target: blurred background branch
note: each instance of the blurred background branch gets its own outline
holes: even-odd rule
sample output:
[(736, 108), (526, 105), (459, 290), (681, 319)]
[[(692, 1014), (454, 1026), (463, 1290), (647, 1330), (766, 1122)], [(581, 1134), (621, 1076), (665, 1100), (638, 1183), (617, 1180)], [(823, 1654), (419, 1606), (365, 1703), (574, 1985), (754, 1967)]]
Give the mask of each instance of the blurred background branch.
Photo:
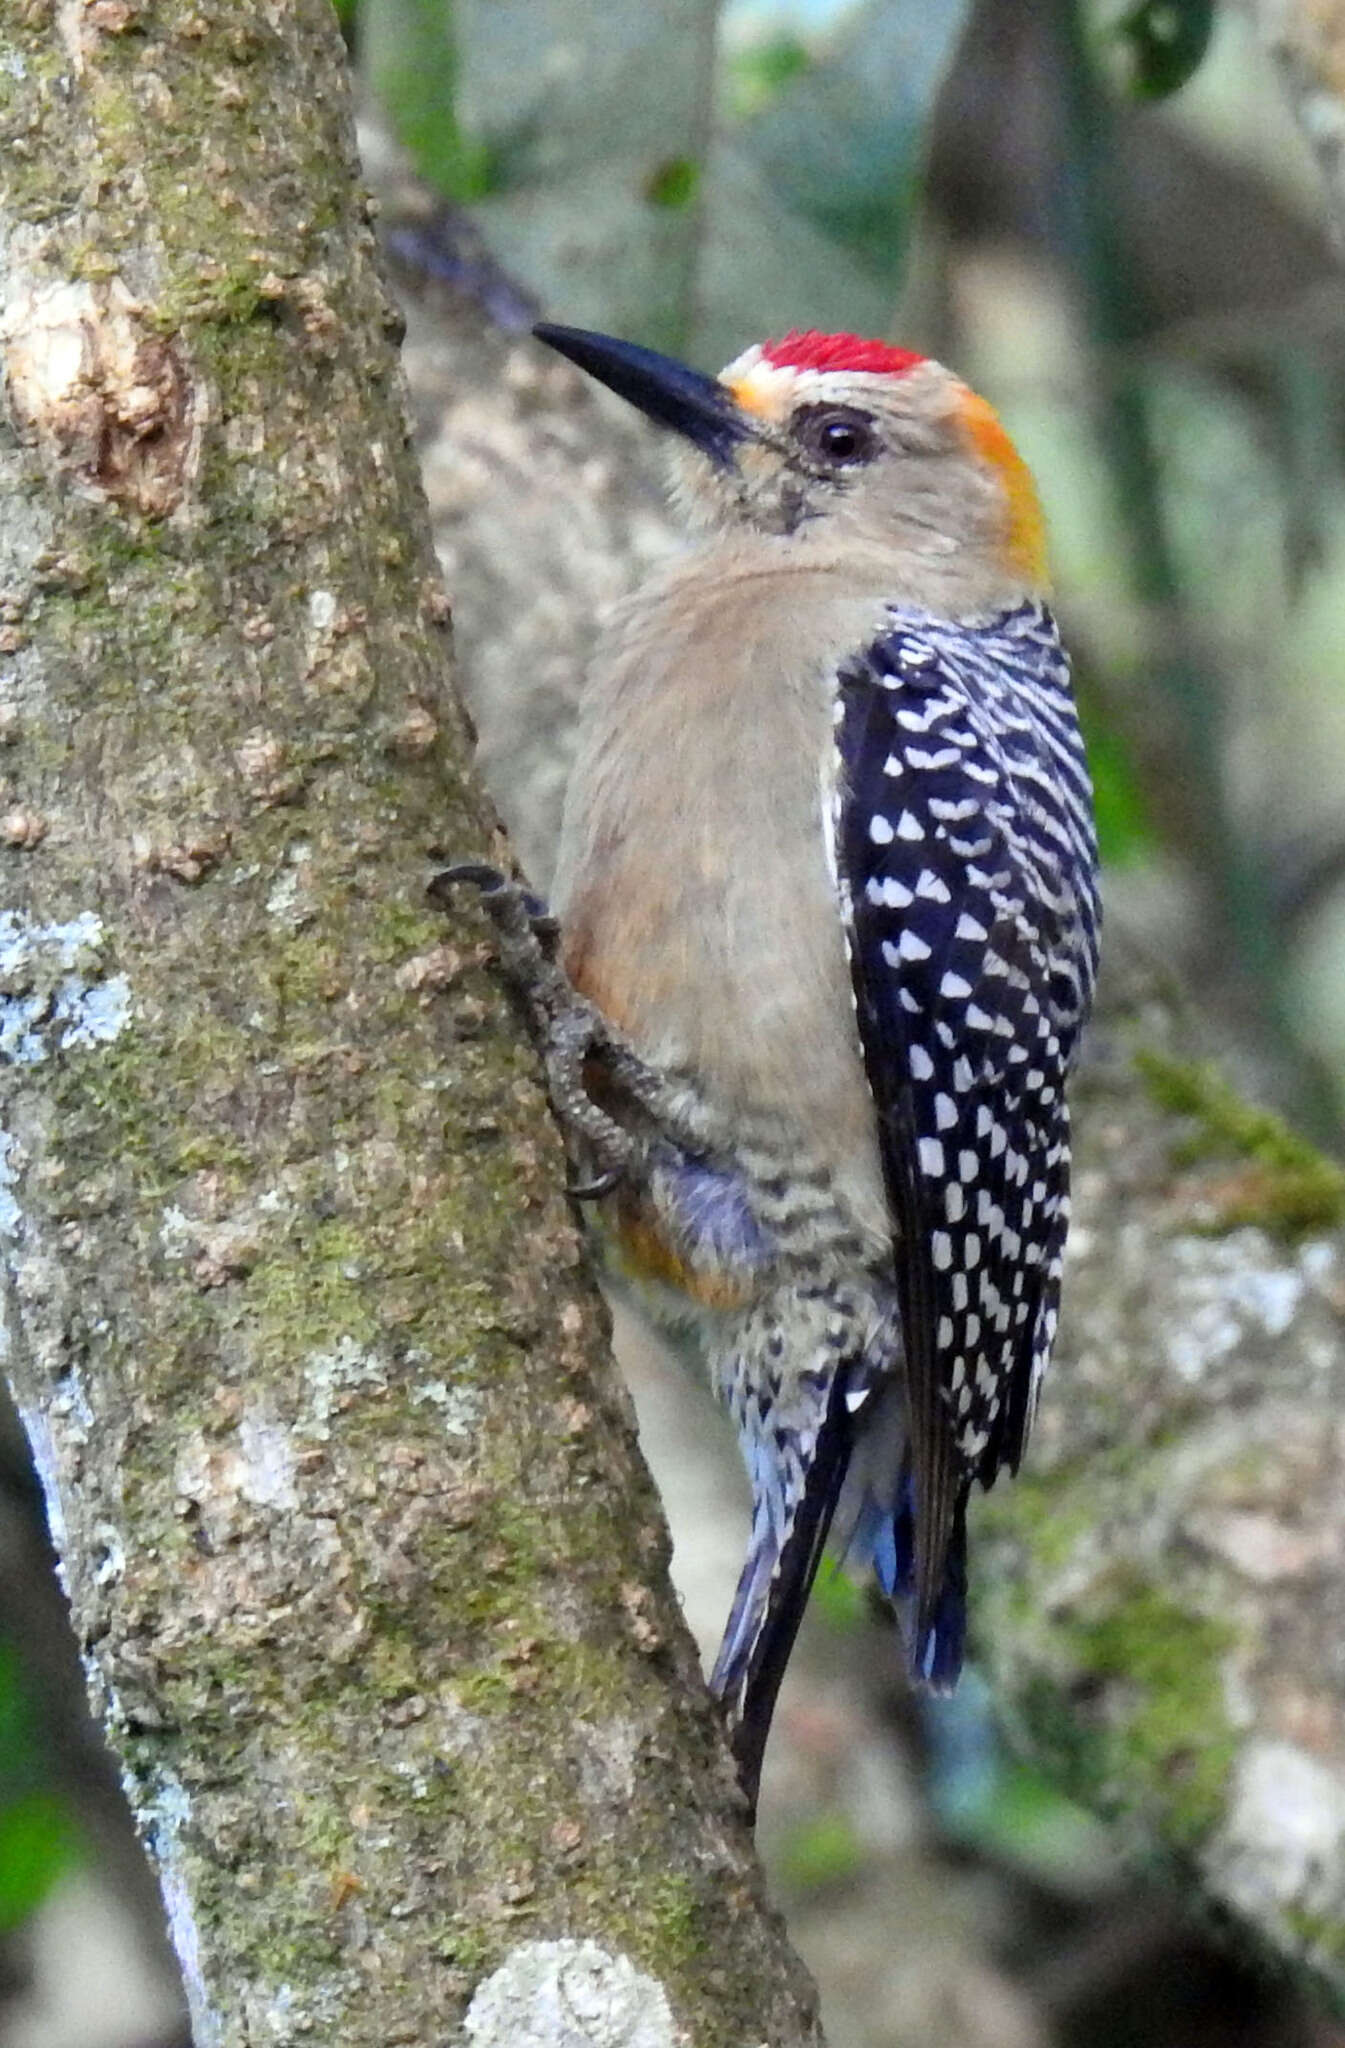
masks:
[(1329, 218), (1338, 247), (1345, 251), (1345, 10), (1337, 0), (1244, 0), (1265, 46), (1281, 74), (1288, 97), (1319, 166), (1327, 198)]

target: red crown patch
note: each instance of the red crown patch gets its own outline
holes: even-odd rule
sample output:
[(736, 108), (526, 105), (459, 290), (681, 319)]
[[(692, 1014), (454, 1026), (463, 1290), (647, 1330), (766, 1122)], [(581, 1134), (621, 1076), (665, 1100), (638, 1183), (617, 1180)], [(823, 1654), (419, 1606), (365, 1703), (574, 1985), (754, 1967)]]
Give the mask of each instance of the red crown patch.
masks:
[(896, 375), (904, 374), (927, 359), (918, 353), (847, 333), (824, 334), (814, 330), (792, 330), (781, 339), (762, 344), (762, 354), (765, 360), (778, 367), (824, 371), (839, 370)]

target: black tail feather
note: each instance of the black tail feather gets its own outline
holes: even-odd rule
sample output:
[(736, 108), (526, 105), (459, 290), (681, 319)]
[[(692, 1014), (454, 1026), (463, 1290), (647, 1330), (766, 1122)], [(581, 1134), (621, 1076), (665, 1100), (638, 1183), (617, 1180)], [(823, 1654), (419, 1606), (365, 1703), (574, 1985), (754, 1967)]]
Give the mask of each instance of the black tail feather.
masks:
[(955, 1499), (944, 1557), (942, 1583), (927, 1613), (919, 1611), (911, 1637), (910, 1666), (913, 1679), (936, 1693), (948, 1693), (955, 1687), (962, 1668), (966, 1630), (966, 1515), (967, 1487), (963, 1486)]
[(746, 1644), (746, 1656), (734, 1653), (733, 1635), (753, 1602), (753, 1581), (763, 1562), (755, 1545), (741, 1576), (728, 1631), (710, 1684), (726, 1705), (731, 1745), (745, 1797), (755, 1820), (762, 1761), (779, 1690), (821, 1558), (849, 1458), (853, 1425), (845, 1404), (846, 1369), (836, 1372), (825, 1419), (818, 1433), (805, 1491), (774, 1561), (760, 1622)]

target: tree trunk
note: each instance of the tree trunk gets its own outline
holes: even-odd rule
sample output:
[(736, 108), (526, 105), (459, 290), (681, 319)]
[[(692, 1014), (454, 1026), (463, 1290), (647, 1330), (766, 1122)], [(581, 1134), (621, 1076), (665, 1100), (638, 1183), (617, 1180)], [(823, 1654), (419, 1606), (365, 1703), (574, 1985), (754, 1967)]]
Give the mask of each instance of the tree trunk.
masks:
[(765, 1907), (725, 1756), (665, 1575), (665, 1536), (606, 1354), (604, 1321), (561, 1195), (561, 1154), (470, 905), (448, 931), (423, 898), (432, 857), (487, 849), (493, 826), (466, 773), (467, 731), (447, 683), (446, 618), (403, 415), (401, 381), (354, 163), (341, 48), (327, 0), (200, 11), (186, 0), (0, 3), (0, 251), (8, 424), (0, 427), (0, 853), (9, 877), (0, 923), (1, 1195), (8, 1369), (33, 1445), (91, 1679), (162, 1885), (200, 2047), (319, 2038), (351, 2047), (440, 2040), (465, 2008), (470, 2039), (520, 2048), (587, 2026), (594, 2041), (788, 2047), (818, 2041), (811, 1990)]

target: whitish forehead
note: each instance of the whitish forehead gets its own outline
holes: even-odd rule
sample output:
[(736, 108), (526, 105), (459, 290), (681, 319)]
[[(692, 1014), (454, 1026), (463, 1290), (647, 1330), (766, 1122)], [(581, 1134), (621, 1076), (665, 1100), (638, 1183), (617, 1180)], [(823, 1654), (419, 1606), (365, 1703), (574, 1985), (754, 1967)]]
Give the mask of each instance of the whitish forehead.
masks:
[(825, 370), (774, 363), (766, 357), (759, 343), (746, 349), (720, 372), (718, 380), (745, 411), (768, 420), (780, 420), (800, 404), (841, 401), (862, 404), (866, 395), (877, 401), (891, 396), (896, 379), (888, 372), (869, 372), (846, 369)]

